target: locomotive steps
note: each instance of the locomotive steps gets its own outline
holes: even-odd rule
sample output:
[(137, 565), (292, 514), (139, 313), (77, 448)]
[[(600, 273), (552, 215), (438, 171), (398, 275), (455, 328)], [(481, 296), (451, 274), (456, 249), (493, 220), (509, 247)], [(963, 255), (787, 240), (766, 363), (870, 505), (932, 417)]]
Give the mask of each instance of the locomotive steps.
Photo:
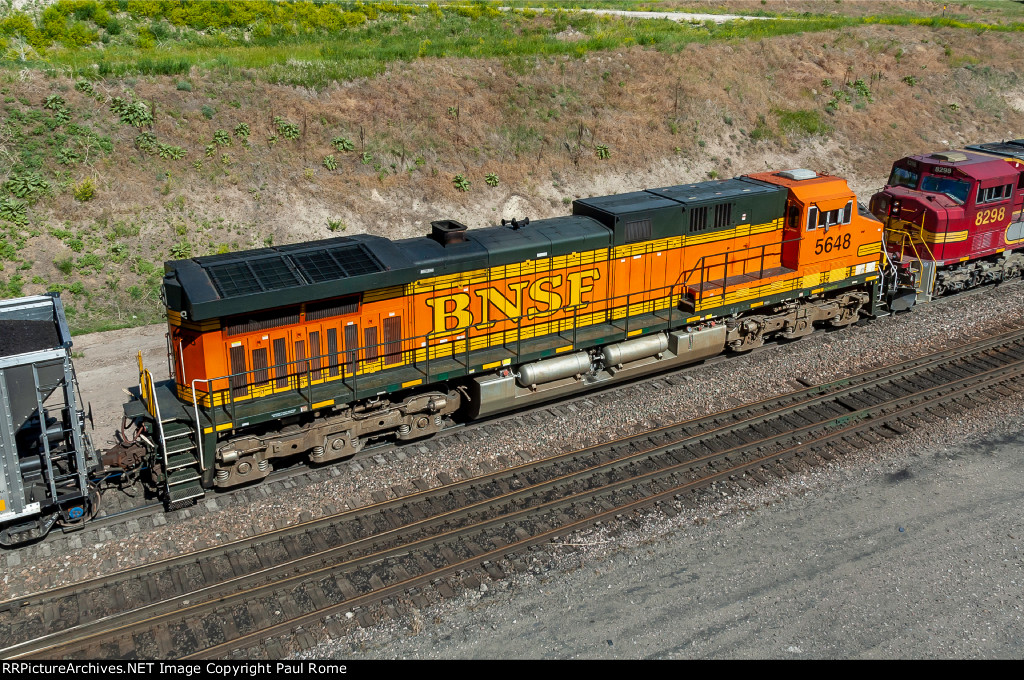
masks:
[(699, 489), (724, 485), (735, 490), (764, 483), (766, 475), (784, 475), (942, 417), (948, 404), (960, 408), (1017, 390), (1024, 368), (1024, 330), (1017, 330), (951, 350), (749, 405), (432, 490), (419, 490), (397, 499), (80, 584), (3, 603), (9, 610), (0, 616), (0, 630), (12, 644), (0, 652), (6, 657), (74, 655), (163, 657), (196, 654), (223, 655), (334, 614), (353, 612), (364, 624), (374, 617), (370, 605), (384, 601), (391, 609), (422, 605), (487, 577), (496, 578), (523, 565), (516, 555), (524, 549), (653, 504), (672, 514)]

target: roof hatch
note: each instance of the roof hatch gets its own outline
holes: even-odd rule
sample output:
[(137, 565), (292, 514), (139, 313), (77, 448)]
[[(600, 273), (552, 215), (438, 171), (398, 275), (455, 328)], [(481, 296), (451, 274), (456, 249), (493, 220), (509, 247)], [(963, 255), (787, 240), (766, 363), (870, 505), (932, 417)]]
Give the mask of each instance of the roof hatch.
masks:
[(967, 160), (966, 154), (954, 151), (947, 151), (930, 154), (930, 158), (941, 161), (950, 162), (962, 162)]
[(815, 171), (807, 169), (795, 169), (778, 172), (778, 176), (795, 181), (813, 179), (817, 178), (818, 174)]

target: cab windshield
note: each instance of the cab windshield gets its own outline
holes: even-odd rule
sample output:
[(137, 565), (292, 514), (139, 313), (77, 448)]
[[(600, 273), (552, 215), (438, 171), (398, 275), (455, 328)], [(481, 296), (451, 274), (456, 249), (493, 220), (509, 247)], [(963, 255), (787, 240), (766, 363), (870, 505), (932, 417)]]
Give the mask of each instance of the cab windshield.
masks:
[(930, 176), (925, 176), (922, 182), (921, 190), (927, 192), (943, 194), (951, 198), (960, 204), (964, 204), (968, 197), (970, 190), (970, 183), (960, 180), (953, 179), (948, 177)]
[(919, 177), (918, 173), (912, 171), (904, 168), (894, 167), (888, 182), (889, 186), (902, 186), (912, 189), (916, 189)]

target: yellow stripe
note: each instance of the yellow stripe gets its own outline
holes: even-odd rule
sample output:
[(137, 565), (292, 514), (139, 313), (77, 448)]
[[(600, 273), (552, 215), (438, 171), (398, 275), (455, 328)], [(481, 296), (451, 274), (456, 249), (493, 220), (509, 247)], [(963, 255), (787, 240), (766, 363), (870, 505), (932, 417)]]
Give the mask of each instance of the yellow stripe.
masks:
[(167, 319), (169, 325), (180, 327), (201, 332), (205, 332), (217, 330), (221, 328), (220, 319), (210, 319), (199, 322), (182, 321), (180, 312), (167, 309)]
[[(405, 286), (405, 293), (412, 295), (419, 293), (458, 287), (468, 287), (475, 284), (498, 281), (508, 278), (603, 262), (609, 259), (608, 249), (602, 249), (549, 258), (543, 258), (491, 268), (421, 279)], [(740, 225), (733, 229), (713, 232), (701, 235), (677, 236), (615, 247), (611, 249), (611, 259), (620, 259), (640, 255), (677, 249), (692, 245), (722, 241), (775, 231), (783, 228), (783, 218), (758, 225)]]
[(864, 244), (858, 247), (857, 254), (860, 258), (869, 255), (881, 253), (881, 241), (876, 241), (868, 244)]
[(312, 404), (312, 409), (316, 409), (328, 406), (334, 405), (335, 401), (334, 398), (330, 400), (323, 401), (316, 403)]
[(568, 346), (561, 347), (556, 349), (555, 351), (556, 353), (560, 353), (572, 350), (573, 349), (573, 345), (566, 345)]
[(637, 330), (628, 332), (626, 337), (630, 337), (641, 334), (643, 332), (642, 328)]
[(481, 368), (485, 370), (497, 367), (501, 365), (501, 361), (495, 361), (497, 362), (493, 362), (485, 364)]
[[(216, 426), (216, 431), (220, 432), (229, 429), (233, 428), (233, 423), (228, 423), (220, 425)], [(209, 427), (204, 428), (204, 433), (208, 434), (213, 432), (213, 428)]]
[(418, 379), (416, 380), (410, 381), (403, 383), (402, 382), (402, 387), (405, 388), (421, 384), (423, 383), (423, 379)]
[(970, 232), (966, 230), (962, 231), (941, 233), (934, 233), (927, 231), (923, 231), (923, 237), (926, 242), (938, 244), (945, 243), (952, 243), (966, 241)]
[[(696, 306), (698, 310), (711, 309), (741, 302), (756, 298), (764, 298), (782, 292), (793, 291), (835, 281), (840, 281), (850, 277), (847, 275), (848, 269), (844, 267), (825, 272), (783, 280), (770, 284), (737, 290), (727, 294), (724, 298), (720, 295), (710, 296)], [(751, 307), (764, 303), (760, 302)]]
[(399, 285), (368, 291), (363, 293), (363, 303), (377, 302), (403, 296), (404, 294), (404, 286)]
[(696, 316), (692, 317), (689, 317), (686, 321), (686, 323), (691, 323), (695, 321), (700, 320), (700, 316)]

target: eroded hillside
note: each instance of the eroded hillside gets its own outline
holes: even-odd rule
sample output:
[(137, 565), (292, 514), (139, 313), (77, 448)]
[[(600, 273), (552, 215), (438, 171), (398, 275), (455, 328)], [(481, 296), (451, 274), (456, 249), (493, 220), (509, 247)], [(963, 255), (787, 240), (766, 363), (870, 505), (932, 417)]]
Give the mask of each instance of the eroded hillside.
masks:
[[(805, 166), (846, 176), (863, 196), (878, 188), (894, 159), (908, 153), (1024, 135), (1024, 57), (1019, 33), (924, 27), (875, 25), (762, 39), (692, 44), (675, 53), (636, 46), (576, 56), (499, 59), (422, 58), (393, 64), (379, 77), (332, 85), (321, 91), (267, 83), (241, 70), (232, 76), (193, 69), (188, 75), (87, 79), (31, 70), (4, 70), (0, 160), (10, 183), (0, 213), (3, 296), (62, 288), (76, 329), (152, 322), (159, 318), (158, 289), (163, 260), (363, 232), (398, 238), (423, 234), (432, 219), (453, 218), (477, 228), (511, 217), (563, 215), (575, 197), (661, 186), (781, 167)], [(570, 22), (558, 35), (564, 42), (579, 39)], [(137, 101), (153, 116), (136, 126)]]

